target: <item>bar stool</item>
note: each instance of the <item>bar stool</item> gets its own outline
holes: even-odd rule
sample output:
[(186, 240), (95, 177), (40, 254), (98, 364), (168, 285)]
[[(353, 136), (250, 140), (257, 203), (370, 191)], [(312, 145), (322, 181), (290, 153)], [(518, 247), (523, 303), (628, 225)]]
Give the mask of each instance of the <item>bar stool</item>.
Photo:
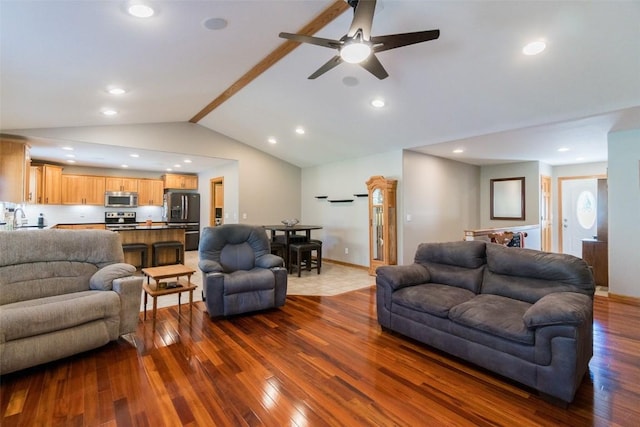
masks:
[(175, 264), (181, 264), (184, 259), (184, 246), (182, 242), (178, 241), (160, 241), (152, 244), (153, 267), (159, 266), (159, 251), (167, 249), (174, 249), (176, 259)]
[(287, 253), (285, 244), (280, 242), (274, 241), (270, 241), (270, 253), (281, 257), (284, 261), (284, 262), (286, 266), (287, 258)]
[(136, 253), (140, 253), (140, 266), (136, 266), (136, 268), (142, 268), (146, 267), (147, 263), (147, 252), (148, 248), (146, 244), (142, 243), (126, 243), (122, 244), (123, 252), (126, 253), (134, 252)]
[[(301, 271), (304, 266), (309, 271), (312, 269), (316, 269), (318, 274), (320, 274), (321, 267), (322, 245), (315, 242), (310, 241), (303, 243), (291, 243), (289, 246), (289, 273), (293, 273), (293, 269), (297, 268), (298, 277), (301, 277)], [(313, 257), (313, 250), (316, 252), (315, 260)]]

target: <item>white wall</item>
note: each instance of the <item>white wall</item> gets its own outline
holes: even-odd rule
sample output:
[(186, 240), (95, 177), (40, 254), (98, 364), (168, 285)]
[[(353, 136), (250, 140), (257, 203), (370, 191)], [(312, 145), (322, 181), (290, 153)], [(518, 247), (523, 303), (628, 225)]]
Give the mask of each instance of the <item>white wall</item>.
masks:
[[(109, 145), (213, 157), (238, 161), (237, 184), (237, 222), (261, 224), (273, 223), (289, 215), (300, 216), (301, 169), (295, 166), (199, 125), (186, 122), (126, 125), (17, 130), (12, 133), (33, 137), (49, 138), (61, 141), (81, 141)], [(233, 188), (233, 181), (225, 181), (225, 187)], [(234, 202), (230, 199), (230, 206), (234, 206)], [(225, 190), (225, 201), (228, 194)]]
[[(535, 161), (529, 162), (524, 162), (484, 166), (481, 167), (480, 179), (481, 184), (480, 189), (480, 229), (491, 228), (511, 227), (527, 225), (540, 225), (540, 178), (541, 168), (539, 162)], [(512, 178), (513, 177), (525, 177), (525, 220), (490, 220), (490, 179)], [(525, 245), (526, 247), (539, 250), (541, 246), (540, 228), (527, 231), (528, 235)], [(542, 168), (543, 172), (548, 169)]]
[[(323, 257), (362, 266), (369, 266), (369, 256), (368, 197), (355, 197), (354, 194), (367, 193), (366, 181), (372, 176), (381, 175), (387, 178), (399, 180), (397, 200), (400, 215), (400, 204), (402, 189), (401, 177), (402, 163), (402, 151), (395, 151), (387, 153), (302, 169), (302, 215), (300, 219), (302, 223), (321, 225), (324, 229), (311, 232), (313, 237), (323, 240)], [(326, 195), (330, 199), (354, 199), (352, 203), (331, 203), (324, 199), (315, 199), (319, 195)], [(401, 224), (398, 223), (398, 247), (400, 253), (401, 235)], [(293, 211), (280, 219), (297, 217)], [(350, 252), (345, 255), (345, 247)]]
[(425, 242), (459, 241), (464, 239), (464, 230), (477, 228), (479, 224), (478, 212), (480, 188), (480, 167), (406, 150), (403, 156), (403, 204), (398, 213), (403, 232), (403, 253), (400, 264), (412, 264), (418, 244)]
[(608, 173), (609, 235), (609, 293), (634, 297), (640, 297), (640, 252), (639, 248), (640, 236), (640, 130), (635, 130), (612, 133), (608, 135), (608, 160), (609, 168)]

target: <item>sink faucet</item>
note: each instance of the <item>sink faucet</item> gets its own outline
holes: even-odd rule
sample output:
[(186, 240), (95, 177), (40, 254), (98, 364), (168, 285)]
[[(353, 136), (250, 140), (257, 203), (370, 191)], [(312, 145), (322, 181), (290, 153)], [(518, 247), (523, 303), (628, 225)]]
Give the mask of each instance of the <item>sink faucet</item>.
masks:
[(24, 223), (25, 222), (26, 216), (22, 208), (16, 208), (14, 211), (13, 227), (14, 229), (18, 228), (18, 211), (22, 212), (21, 213), (21, 218), (20, 225), (21, 227)]

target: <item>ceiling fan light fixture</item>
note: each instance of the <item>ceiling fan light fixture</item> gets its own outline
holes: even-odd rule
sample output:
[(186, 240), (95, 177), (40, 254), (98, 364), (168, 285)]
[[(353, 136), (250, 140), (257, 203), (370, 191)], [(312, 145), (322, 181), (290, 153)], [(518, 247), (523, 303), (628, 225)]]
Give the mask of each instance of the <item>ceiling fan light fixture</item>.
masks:
[(341, 47), (340, 52), (340, 56), (345, 62), (355, 64), (361, 63), (369, 57), (372, 51), (370, 45), (364, 42), (358, 41), (354, 41), (347, 43)]

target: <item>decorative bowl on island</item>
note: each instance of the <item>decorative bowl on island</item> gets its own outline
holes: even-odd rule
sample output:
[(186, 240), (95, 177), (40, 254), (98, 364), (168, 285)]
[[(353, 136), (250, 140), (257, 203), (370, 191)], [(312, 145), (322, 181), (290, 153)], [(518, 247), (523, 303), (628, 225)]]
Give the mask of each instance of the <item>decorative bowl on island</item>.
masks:
[(296, 219), (286, 219), (281, 221), (285, 226), (290, 227), (294, 226), (300, 222)]

